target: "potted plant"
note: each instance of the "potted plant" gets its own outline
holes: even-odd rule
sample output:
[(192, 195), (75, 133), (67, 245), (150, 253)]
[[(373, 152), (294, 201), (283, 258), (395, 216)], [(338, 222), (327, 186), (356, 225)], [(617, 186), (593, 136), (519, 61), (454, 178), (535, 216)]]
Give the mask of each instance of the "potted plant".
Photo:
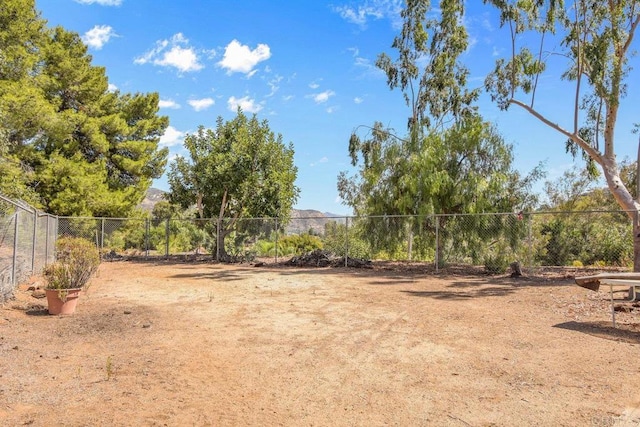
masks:
[(47, 297), (49, 314), (73, 314), (81, 290), (86, 289), (90, 279), (96, 272), (100, 262), (99, 251), (90, 241), (80, 238), (64, 237), (58, 240), (57, 245), (56, 261), (45, 268), (44, 273), (46, 284), (45, 290)]

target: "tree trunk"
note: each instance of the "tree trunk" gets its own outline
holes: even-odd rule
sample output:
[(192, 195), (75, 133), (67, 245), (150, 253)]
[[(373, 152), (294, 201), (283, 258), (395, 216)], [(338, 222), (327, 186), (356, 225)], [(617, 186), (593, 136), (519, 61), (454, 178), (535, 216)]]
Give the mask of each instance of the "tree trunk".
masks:
[(224, 242), (225, 242), (225, 238), (228, 233), (226, 233), (222, 230), (218, 230), (216, 242), (216, 253), (217, 257), (216, 261), (220, 262), (228, 260), (228, 254), (227, 254)]
[(635, 272), (640, 272), (640, 227), (639, 223), (640, 203), (634, 199), (629, 191), (621, 180), (616, 161), (606, 157), (601, 157), (602, 167), (608, 186), (614, 198), (622, 209), (625, 210), (632, 223), (633, 237), (634, 259), (633, 268)]

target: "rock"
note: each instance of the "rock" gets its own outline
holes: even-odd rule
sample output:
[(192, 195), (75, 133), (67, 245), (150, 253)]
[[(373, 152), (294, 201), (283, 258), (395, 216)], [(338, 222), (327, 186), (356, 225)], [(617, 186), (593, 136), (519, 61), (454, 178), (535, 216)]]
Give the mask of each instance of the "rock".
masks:
[(512, 270), (511, 277), (520, 277), (522, 276), (522, 272), (520, 263), (517, 261), (512, 263), (511, 262), (510, 266)]
[(41, 289), (41, 287), (40, 283), (36, 282), (32, 284), (27, 288), (27, 291), (35, 291)]
[(41, 299), (46, 297), (46, 293), (44, 290), (40, 289), (37, 289), (33, 291), (31, 295), (34, 298)]

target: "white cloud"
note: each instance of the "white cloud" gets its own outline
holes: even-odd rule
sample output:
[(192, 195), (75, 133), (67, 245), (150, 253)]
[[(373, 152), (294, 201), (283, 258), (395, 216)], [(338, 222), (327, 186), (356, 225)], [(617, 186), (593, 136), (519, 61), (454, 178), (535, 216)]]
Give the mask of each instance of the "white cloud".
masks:
[(78, 3), (85, 4), (94, 4), (94, 3), (105, 6), (119, 6), (122, 2), (122, 0), (74, 0)]
[(315, 167), (317, 165), (322, 163), (326, 163), (328, 162), (328, 158), (325, 156), (316, 161), (311, 163), (310, 164), (311, 167)]
[(319, 88), (319, 84), (315, 82), (313, 82), (309, 84), (309, 86), (310, 88), (315, 90), (315, 89)]
[(383, 71), (374, 64), (367, 58), (359, 56), (359, 48), (349, 48), (348, 50), (351, 52), (354, 59), (354, 65), (363, 71), (363, 76), (372, 76), (376, 77), (381, 76), (385, 76)]
[(159, 103), (159, 107), (161, 108), (178, 109), (182, 107), (179, 104), (174, 101), (170, 99), (165, 99), (167, 100), (160, 99)]
[(198, 54), (196, 50), (188, 45), (188, 41), (182, 33), (177, 33), (169, 40), (161, 40), (156, 42), (156, 47), (134, 60), (135, 64), (145, 64), (150, 62), (155, 65), (171, 67), (178, 69), (182, 73), (187, 72), (198, 71), (204, 67), (199, 61)]
[(236, 98), (233, 96), (228, 99), (228, 109), (233, 112), (236, 112), (238, 107), (242, 108), (244, 112), (252, 113), (256, 113), (262, 110), (263, 106), (246, 96), (242, 98)]
[(168, 126), (163, 135), (160, 139), (160, 147), (169, 147), (181, 144), (184, 138), (185, 134), (184, 132), (179, 131), (175, 128), (171, 126)]
[(250, 78), (255, 72), (254, 67), (259, 63), (270, 58), (271, 54), (269, 46), (265, 44), (259, 44), (253, 51), (247, 46), (234, 39), (226, 46), (224, 55), (222, 60), (218, 62), (219, 66), (226, 69), (229, 75), (235, 72), (246, 73)]
[(198, 62), (198, 56), (192, 48), (183, 48), (179, 46), (174, 46), (172, 49), (165, 53), (162, 58), (154, 61), (155, 64), (163, 66), (173, 66), (182, 72), (197, 71), (204, 67)]
[(203, 98), (201, 99), (193, 99), (188, 101), (189, 105), (196, 111), (201, 111), (209, 108), (210, 107), (215, 104), (215, 101), (211, 98)]
[(118, 88), (115, 84), (109, 83), (108, 86), (108, 91), (110, 92), (114, 92), (118, 90)]
[(363, 98), (357, 97), (354, 98), (354, 103), (356, 104), (360, 104), (364, 101)]
[(385, 18), (390, 20), (394, 28), (401, 28), (402, 22), (400, 14), (403, 7), (404, 0), (368, 0), (356, 7), (346, 5), (333, 7), (334, 11), (338, 13), (345, 20), (362, 28), (366, 28), (367, 23), (371, 19), (375, 20)]
[(329, 98), (335, 95), (335, 92), (331, 90), (328, 90), (323, 92), (315, 94), (309, 95), (317, 104), (328, 102)]
[(96, 25), (90, 30), (85, 33), (82, 37), (83, 42), (91, 48), (98, 50), (100, 50), (110, 39), (116, 35), (114, 32), (112, 27), (107, 25)]
[(280, 86), (279, 85), (283, 78), (282, 76), (276, 75), (276, 76), (267, 82), (267, 83), (271, 90), (267, 97), (271, 97), (272, 96), (278, 91)]

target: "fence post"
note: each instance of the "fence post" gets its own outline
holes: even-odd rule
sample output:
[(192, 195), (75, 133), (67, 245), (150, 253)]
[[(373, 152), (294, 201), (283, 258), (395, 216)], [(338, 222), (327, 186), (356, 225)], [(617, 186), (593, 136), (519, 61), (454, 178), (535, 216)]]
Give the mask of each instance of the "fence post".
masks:
[(439, 270), (439, 216), (435, 214), (435, 258), (434, 256), (435, 262), (435, 268), (436, 274)]
[(220, 237), (219, 239), (220, 233), (221, 222), (220, 218), (217, 219), (216, 234), (216, 261), (220, 262)]
[(49, 237), (50, 229), (50, 216), (48, 213), (46, 216), (46, 223), (45, 244), (45, 257), (44, 264), (45, 268), (48, 264), (49, 260), (49, 241), (50, 235)]
[(33, 229), (32, 248), (31, 271), (32, 276), (35, 272), (36, 251), (37, 231), (37, 210), (34, 209), (33, 213), (34, 217), (33, 224)]
[(53, 259), (54, 263), (57, 256), (57, 243), (59, 235), (60, 230), (59, 229), (60, 225), (59, 224), (59, 216), (55, 216), (55, 228), (54, 241), (52, 247), (53, 251), (54, 251)]
[(149, 250), (150, 236), (149, 237), (150, 229), (150, 222), (149, 218), (146, 218), (145, 221), (145, 258), (148, 258), (149, 254)]
[(345, 238), (345, 267), (348, 267), (348, 263), (349, 243), (349, 217), (346, 217)]
[(276, 216), (275, 221), (275, 263), (278, 263), (278, 236), (279, 232), (278, 225), (278, 219)]
[(101, 220), (101, 229), (100, 246), (101, 252), (103, 251), (104, 247), (104, 238), (105, 224), (105, 220), (104, 216)]
[(15, 220), (14, 229), (13, 255), (12, 270), (12, 285), (15, 286), (16, 284), (16, 269), (17, 263), (18, 241), (18, 232), (19, 228), (18, 224), (19, 220), (19, 213), (21, 212), (17, 208), (14, 216)]
[(527, 222), (528, 224), (528, 245), (527, 268), (532, 268), (533, 264), (533, 252), (532, 231), (532, 219), (533, 215), (529, 213)]
[(165, 258), (168, 258), (169, 256), (169, 234), (170, 228), (169, 219), (166, 219), (165, 222)]

